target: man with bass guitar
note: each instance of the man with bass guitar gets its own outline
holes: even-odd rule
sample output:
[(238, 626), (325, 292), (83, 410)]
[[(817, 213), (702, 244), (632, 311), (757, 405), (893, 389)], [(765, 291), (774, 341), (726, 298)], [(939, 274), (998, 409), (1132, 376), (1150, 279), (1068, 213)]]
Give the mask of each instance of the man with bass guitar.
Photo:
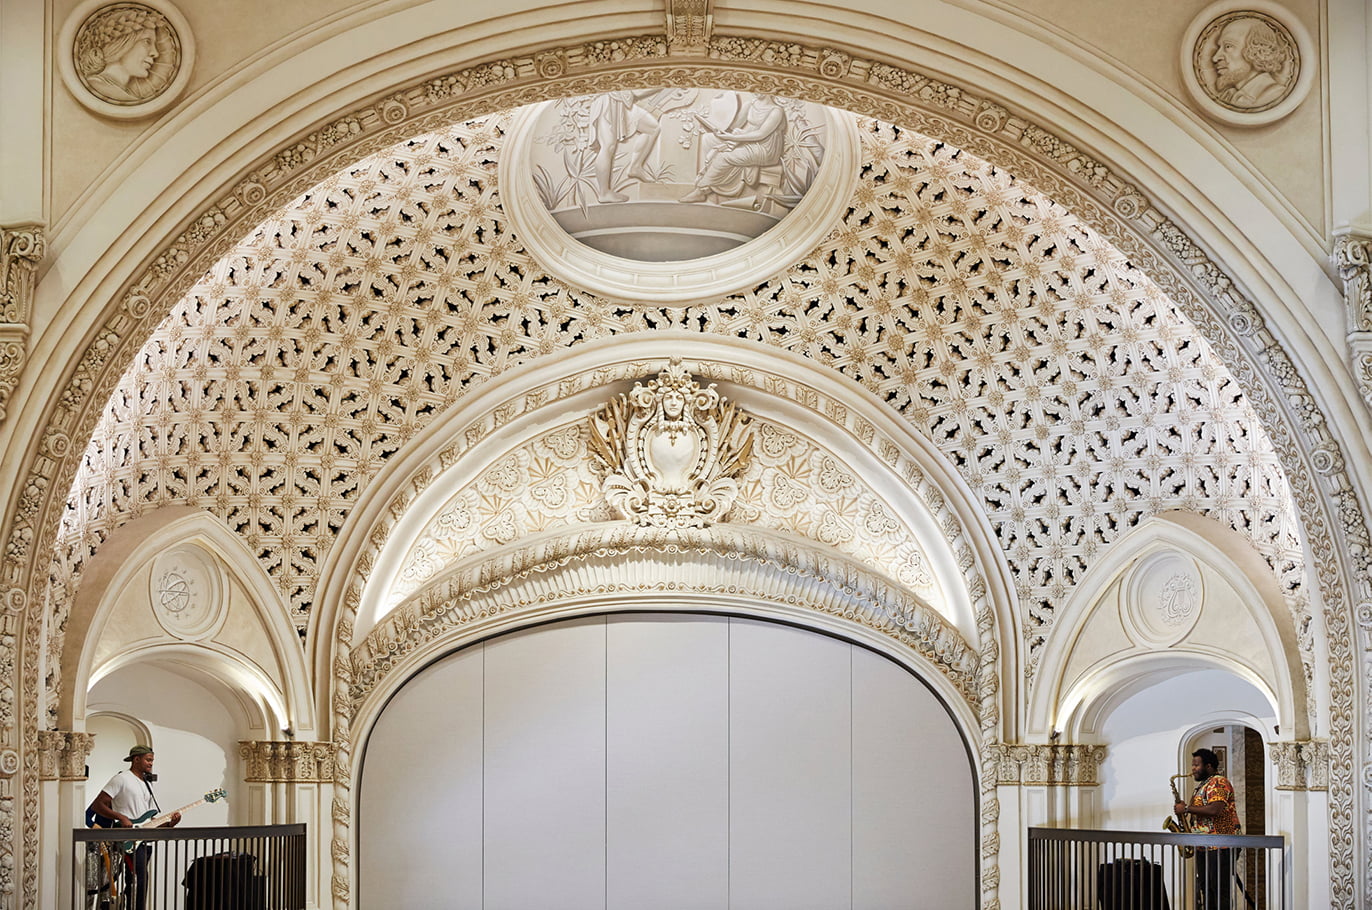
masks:
[[(106, 783), (87, 809), (87, 825), (102, 827), (134, 827), (138, 822), (154, 816), (159, 810), (150, 784), (157, 778), (152, 771), (155, 755), (149, 746), (135, 745), (124, 760), (130, 764), (129, 769), (118, 772)], [(131, 910), (141, 910), (145, 907), (151, 846), (144, 844), (136, 847), (129, 859)], [(175, 826), (181, 819), (180, 811), (172, 813), (165, 826)]]

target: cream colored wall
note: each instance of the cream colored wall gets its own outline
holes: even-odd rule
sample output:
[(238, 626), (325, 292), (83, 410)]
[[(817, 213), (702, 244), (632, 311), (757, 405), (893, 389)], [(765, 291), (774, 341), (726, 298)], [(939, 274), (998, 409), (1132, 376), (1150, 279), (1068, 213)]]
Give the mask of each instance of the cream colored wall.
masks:
[[(191, 80), (179, 105), (186, 106), (209, 87), (228, 78), (247, 61), (278, 44), (287, 43), (314, 28), (326, 27), (349, 11), (382, 6), (357, 0), (294, 0), (285, 3), (268, 0), (236, 0), (232, 3), (183, 0), (175, 4), (191, 25), (197, 54)], [(49, 220), (54, 229), (58, 229), (76, 201), (98, 181), (102, 173), (139, 142), (148, 140), (163, 118), (123, 121), (98, 116), (80, 105), (53, 72), (48, 131), (49, 163), (48, 202)], [(69, 15), (79, 6), (82, 0), (52, 0), (47, 28), (52, 56), (63, 51), (57, 45), (58, 36)], [(402, 4), (393, 2), (384, 6), (395, 7)], [(419, 0), (406, 0), (406, 6)]]
[[(1323, 79), (1317, 80), (1306, 100), (1289, 117), (1263, 127), (1236, 127), (1215, 122), (1198, 113), (1181, 79), (1180, 51), (1187, 28), (1208, 4), (1157, 0), (1129, 3), (1096, 0), (1086, 3), (1063, 3), (1058, 0), (1018, 0), (1006, 4), (1057, 34), (1063, 40), (1113, 62), (1151, 88), (1163, 92), (1172, 106), (1191, 115), (1195, 128), (1236, 154), (1239, 165), (1251, 170), (1254, 178), (1268, 182), (1298, 214), (1313, 235), (1327, 235), (1330, 225), (1325, 192), (1329, 173), (1326, 152), (1326, 87)], [(1316, 42), (1324, 29), (1323, 3), (1318, 0), (1287, 0), (1280, 5), (1298, 19)]]
[[(1046, 41), (1097, 70), (1104, 78), (1160, 93), (1155, 102), (1168, 105), (1168, 115), (1190, 119), (1194, 131), (1237, 156), (1236, 163), (1257, 182), (1269, 184), (1312, 235), (1328, 234), (1325, 90), (1321, 79), (1295, 114), (1273, 125), (1256, 128), (1227, 127), (1197, 115), (1180, 80), (1179, 47), (1196, 8), (1163, 0), (1137, 4), (1097, 2), (1084, 11), (1080, 5), (1035, 0), (1018, 4), (968, 3), (969, 8)], [(236, 72), (299, 40), (316, 43), (374, 21), (378, 37), (385, 31), (387, 16), (401, 16), (423, 0), (395, 0), (383, 4), (327, 0), (303, 0), (299, 2), (183, 0), (177, 5), (190, 23), (196, 42), (196, 60), (190, 83), (178, 107), (185, 110), (213, 90), (222, 90), (234, 81)], [(132, 122), (107, 119), (89, 112), (54, 77), (47, 120), (48, 164), (46, 206), (51, 229), (59, 231), (79, 200), (97, 186), (102, 175), (143, 142), (166, 140), (155, 134), (166, 117)], [(939, 3), (928, 3), (927, 11), (892, 0), (871, 0), (860, 9), (920, 29)], [(46, 28), (51, 55), (58, 54), (57, 35), (79, 0), (53, 0)], [(1285, 4), (1313, 36), (1322, 34), (1321, 4), (1313, 0)], [(717, 3), (715, 15), (723, 33), (732, 17), (753, 3)], [(359, 61), (384, 45), (359, 46), (360, 34), (345, 37)], [(554, 9), (568, 5), (527, 1), (518, 7)], [(475, 20), (485, 10), (473, 5), (465, 14)], [(500, 4), (500, 16), (517, 11), (511, 4)], [(1114, 111), (1100, 111), (1103, 120), (1113, 120)], [(1073, 87), (1065, 82), (1057, 87), (1070, 93)]]

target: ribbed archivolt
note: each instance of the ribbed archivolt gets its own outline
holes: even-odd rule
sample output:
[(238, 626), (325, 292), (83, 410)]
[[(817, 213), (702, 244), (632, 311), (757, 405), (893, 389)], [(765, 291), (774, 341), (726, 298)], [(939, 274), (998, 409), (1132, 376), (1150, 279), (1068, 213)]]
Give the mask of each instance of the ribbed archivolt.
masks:
[(699, 598), (762, 602), (841, 618), (884, 634), (921, 655), (945, 675), (976, 711), (979, 687), (978, 653), (942, 615), (905, 589), (863, 566), (802, 539), (725, 526), (702, 529), (669, 530), (614, 524), (585, 529), (493, 553), (439, 578), (385, 618), (352, 653), (352, 697), (355, 706), (404, 660), (479, 620), (615, 598), (640, 605), (678, 596), (699, 606)]

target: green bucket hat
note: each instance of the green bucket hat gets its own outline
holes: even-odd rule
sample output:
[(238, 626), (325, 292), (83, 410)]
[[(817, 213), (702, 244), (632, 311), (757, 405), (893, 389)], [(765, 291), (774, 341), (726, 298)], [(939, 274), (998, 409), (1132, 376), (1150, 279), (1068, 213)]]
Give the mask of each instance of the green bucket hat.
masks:
[(150, 747), (145, 745), (135, 745), (130, 750), (128, 755), (123, 761), (130, 762), (137, 757), (148, 754), (152, 754), (154, 750)]

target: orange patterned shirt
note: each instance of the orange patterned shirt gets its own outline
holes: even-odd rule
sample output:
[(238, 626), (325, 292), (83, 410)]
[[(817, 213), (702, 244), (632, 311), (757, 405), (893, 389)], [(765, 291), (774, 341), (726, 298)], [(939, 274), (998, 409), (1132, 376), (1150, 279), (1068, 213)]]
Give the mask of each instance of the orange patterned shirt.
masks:
[(1201, 806), (1218, 802), (1224, 804), (1224, 810), (1217, 817), (1207, 817), (1193, 814), (1188, 816), (1192, 833), (1228, 835), (1239, 833), (1239, 824), (1235, 807), (1235, 799), (1232, 785), (1228, 779), (1219, 775), (1213, 775), (1198, 787), (1191, 797), (1189, 806)]

